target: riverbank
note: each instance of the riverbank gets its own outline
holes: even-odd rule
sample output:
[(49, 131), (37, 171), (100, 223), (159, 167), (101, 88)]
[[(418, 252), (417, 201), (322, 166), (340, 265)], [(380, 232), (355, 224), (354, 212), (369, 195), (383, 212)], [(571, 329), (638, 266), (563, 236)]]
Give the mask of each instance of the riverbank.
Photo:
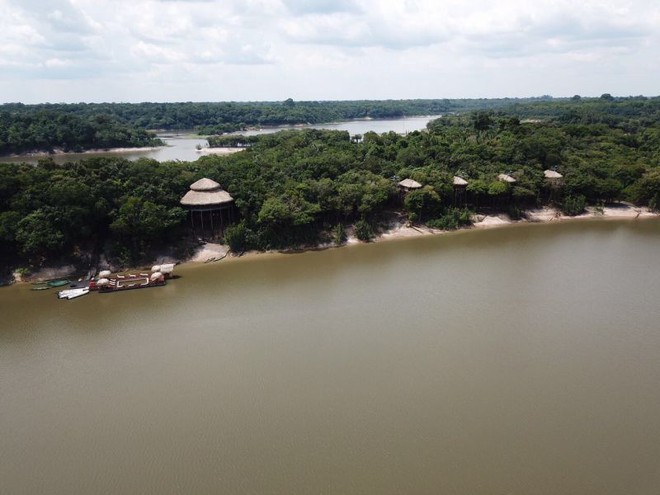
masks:
[[(479, 229), (499, 228), (517, 225), (557, 222), (592, 220), (611, 220), (651, 218), (660, 218), (660, 214), (652, 211), (645, 207), (637, 207), (623, 203), (619, 205), (608, 206), (603, 208), (588, 207), (586, 212), (577, 216), (568, 216), (553, 208), (545, 207), (526, 211), (523, 218), (519, 220), (514, 220), (504, 213), (488, 215), (484, 214), (476, 214), (473, 218), (473, 225), (457, 230), (464, 231)], [(378, 242), (393, 239), (415, 237), (429, 235), (438, 235), (447, 234), (456, 230), (450, 231), (430, 228), (426, 226), (410, 225), (406, 223), (399, 223), (379, 235), (374, 241)], [(349, 237), (348, 244), (354, 244), (360, 242), (355, 237)]]
[[(373, 241), (377, 243), (423, 236), (439, 235), (482, 229), (503, 228), (530, 224), (608, 220), (632, 220), (654, 218), (660, 218), (660, 213), (651, 211), (645, 207), (637, 207), (624, 203), (599, 208), (588, 207), (586, 213), (576, 216), (564, 215), (554, 208), (546, 207), (526, 211), (522, 220), (512, 220), (507, 214), (475, 214), (473, 225), (461, 229), (449, 231), (431, 228), (423, 225), (410, 225), (402, 214), (392, 219), (388, 228), (377, 235)], [(177, 260), (167, 258), (167, 262), (177, 262), (182, 265), (193, 264), (213, 263), (224, 260), (232, 260), (242, 258), (293, 254), (306, 251), (327, 249), (339, 247), (332, 243), (322, 244), (312, 248), (260, 251), (253, 250), (241, 253), (232, 253), (227, 245), (209, 242), (201, 245), (189, 259)], [(27, 283), (68, 276), (75, 272), (75, 266), (68, 266), (44, 268), (23, 278), (18, 272), (14, 272), (14, 280), (19, 283)], [(362, 243), (355, 235), (352, 228), (347, 228), (347, 240), (344, 245), (354, 245)]]
[(227, 155), (243, 151), (247, 148), (240, 148), (218, 147), (212, 148), (202, 148), (196, 151), (203, 155)]
[(125, 153), (146, 152), (156, 151), (164, 146), (152, 146), (150, 147), (131, 147), (90, 149), (77, 152), (67, 151), (60, 149), (56, 149), (52, 151), (39, 151), (16, 154), (4, 155), (0, 157), (3, 160), (27, 158), (44, 158), (56, 156), (58, 157), (65, 156), (75, 156), (90, 155), (112, 153), (121, 154)]
[[(601, 208), (589, 207), (585, 213), (575, 216), (568, 216), (553, 208), (545, 207), (526, 211), (523, 218), (519, 220), (514, 220), (504, 213), (489, 215), (478, 214), (474, 216), (474, 224), (459, 230), (464, 231), (469, 230), (499, 228), (519, 225), (558, 222), (594, 220), (614, 220), (651, 218), (660, 217), (660, 213), (652, 212), (646, 207), (641, 208), (622, 203), (623, 204)], [(419, 236), (445, 234), (456, 231), (441, 230), (423, 226), (400, 225), (380, 235), (375, 241)]]
[[(637, 207), (624, 203), (599, 208), (589, 206), (584, 214), (574, 216), (564, 215), (554, 208), (546, 207), (526, 211), (523, 218), (519, 220), (514, 220), (504, 213), (490, 215), (478, 214), (474, 216), (474, 224), (468, 227), (450, 231), (431, 228), (423, 225), (410, 225), (402, 216), (392, 222), (391, 226), (376, 236), (373, 241), (377, 243), (393, 240), (432, 235), (440, 235), (470, 230), (500, 228), (530, 224), (584, 221), (611, 220), (631, 220), (653, 218), (660, 218), (660, 213), (651, 211), (645, 207)], [(249, 251), (242, 253), (230, 253), (228, 246), (214, 243), (206, 243), (197, 250), (193, 257), (181, 263), (207, 263), (219, 261), (226, 258), (231, 259), (280, 254), (291, 254), (291, 253), (340, 247), (330, 243), (307, 249), (289, 250)], [(354, 234), (350, 227), (347, 231), (348, 237), (345, 245), (355, 245), (362, 243)]]

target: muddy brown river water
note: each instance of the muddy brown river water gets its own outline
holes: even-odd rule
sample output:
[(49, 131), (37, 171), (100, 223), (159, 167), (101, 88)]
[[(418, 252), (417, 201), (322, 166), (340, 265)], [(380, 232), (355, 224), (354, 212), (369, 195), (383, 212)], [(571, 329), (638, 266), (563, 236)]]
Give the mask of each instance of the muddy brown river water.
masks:
[(176, 267), (180, 277), (164, 287), (112, 294), (94, 294), (70, 301), (59, 301), (51, 291), (35, 292), (22, 285), (0, 288), (0, 494), (166, 494), (173, 493), (218, 494), (439, 494), (658, 495), (660, 484), (660, 220), (580, 222), (465, 232), (297, 254), (267, 256)]

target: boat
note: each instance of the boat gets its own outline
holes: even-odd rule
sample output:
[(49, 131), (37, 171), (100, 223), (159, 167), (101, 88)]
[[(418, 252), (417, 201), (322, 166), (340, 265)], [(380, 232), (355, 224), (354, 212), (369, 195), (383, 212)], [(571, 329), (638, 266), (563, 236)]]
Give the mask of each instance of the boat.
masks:
[(48, 290), (52, 288), (45, 283), (41, 283), (43, 284), (33, 284), (31, 288), (31, 290), (35, 291)]
[(166, 264), (156, 265), (152, 266), (151, 271), (153, 273), (159, 272), (162, 273), (165, 279), (172, 278), (173, 270), (176, 264), (172, 263), (168, 263), (170, 264)]
[(75, 288), (62, 290), (58, 292), (58, 299), (66, 299), (70, 300), (88, 294), (90, 290), (88, 287), (82, 287), (80, 288)]
[(71, 282), (67, 279), (60, 279), (56, 280), (52, 280), (45, 283), (50, 287), (61, 287), (69, 284)]
[[(89, 289), (94, 291), (105, 292), (113, 292), (153, 287), (166, 285), (166, 279), (171, 275), (174, 264), (170, 265), (157, 265), (152, 268), (152, 273), (122, 274), (112, 274), (109, 270), (100, 271), (98, 279), (91, 280), (89, 284)], [(166, 266), (167, 273), (160, 272), (161, 266)]]

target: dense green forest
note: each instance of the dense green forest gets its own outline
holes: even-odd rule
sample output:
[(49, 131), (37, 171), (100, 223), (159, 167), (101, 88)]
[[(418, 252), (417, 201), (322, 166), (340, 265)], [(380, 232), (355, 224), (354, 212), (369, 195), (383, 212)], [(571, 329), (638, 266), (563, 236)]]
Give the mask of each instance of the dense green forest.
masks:
[(657, 120), (657, 103), (653, 114), (648, 103), (658, 100), (641, 97), (619, 99), (606, 94), (598, 98), (582, 98), (578, 96), (568, 99), (545, 97), (515, 99), (463, 99), (356, 101), (308, 101), (296, 102), (290, 99), (281, 102), (153, 103), (95, 103), (26, 105), (18, 103), (0, 105), (0, 155), (6, 154), (56, 150), (73, 151), (119, 147), (151, 146), (161, 144), (145, 130), (154, 129), (173, 130), (190, 129), (209, 136), (243, 130), (249, 127), (301, 124), (313, 124), (365, 118), (383, 119), (419, 115), (433, 115), (479, 111), (502, 111), (522, 118), (554, 118), (566, 123), (603, 123), (609, 125), (620, 125), (622, 116), (642, 126)]
[(17, 103), (0, 105), (0, 112), (10, 116), (30, 116), (44, 111), (52, 114), (73, 116), (90, 119), (100, 116), (111, 118), (124, 125), (141, 129), (194, 130), (206, 135), (243, 130), (250, 126), (271, 126), (301, 124), (314, 124), (365, 118), (383, 119), (419, 115), (435, 115), (453, 112), (494, 109), (508, 106), (515, 102), (523, 104), (539, 101), (552, 101), (550, 97), (521, 99), (462, 99), (361, 101), (306, 101), (296, 102), (291, 99), (280, 102), (232, 102), (128, 103), (95, 103), (26, 105)]
[[(287, 131), (251, 138), (245, 151), (227, 156), (205, 156), (194, 162), (165, 162), (143, 159), (133, 162), (120, 158), (97, 158), (59, 165), (46, 158), (36, 166), (21, 164), (0, 164), (0, 255), (5, 266), (34, 266), (65, 259), (87, 261), (91, 253), (103, 253), (121, 265), (142, 262), (166, 246), (178, 246), (182, 256), (192, 236), (179, 201), (192, 182), (204, 176), (216, 180), (235, 197), (239, 221), (225, 231), (225, 239), (235, 250), (297, 247), (325, 242), (341, 243), (352, 225), (361, 239), (369, 239), (393, 212), (405, 215), (411, 221), (447, 229), (467, 224), (475, 210), (501, 211), (519, 219), (528, 208), (551, 203), (570, 214), (580, 213), (586, 206), (623, 200), (656, 208), (660, 203), (660, 98), (599, 99), (517, 104), (512, 108), (448, 115), (429, 123), (427, 132), (350, 135), (346, 132), (314, 130)], [(402, 197), (395, 185), (403, 178), (412, 178), (425, 186)], [(543, 178), (546, 168), (564, 175), (563, 187), (554, 191)], [(455, 174), (469, 181), (465, 194), (457, 197), (452, 186)], [(517, 179), (513, 185), (497, 180), (499, 173), (507, 173)]]
[(102, 114), (80, 115), (49, 109), (40, 108), (22, 112), (7, 111), (10, 106), (6, 105), (0, 108), (0, 155), (61, 150), (67, 152), (77, 152), (92, 149), (102, 149), (124, 147), (158, 146), (164, 144), (152, 134), (142, 129), (120, 122), (114, 117)]

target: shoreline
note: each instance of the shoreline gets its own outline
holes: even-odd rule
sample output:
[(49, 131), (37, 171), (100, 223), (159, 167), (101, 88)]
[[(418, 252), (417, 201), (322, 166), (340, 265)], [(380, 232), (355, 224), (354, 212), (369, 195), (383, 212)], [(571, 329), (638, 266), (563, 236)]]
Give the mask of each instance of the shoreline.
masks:
[[(597, 207), (588, 207), (587, 212), (576, 216), (563, 215), (555, 208), (545, 207), (524, 211), (525, 219), (513, 220), (503, 213), (490, 215), (476, 214), (474, 225), (454, 230), (446, 230), (434, 229), (423, 225), (417, 226), (401, 221), (376, 236), (370, 243), (388, 242), (421, 237), (466, 233), (471, 231), (517, 227), (555, 223), (594, 221), (639, 220), (660, 218), (660, 212), (654, 212), (645, 207), (637, 207), (623, 203), (602, 208), (602, 213)], [(305, 248), (261, 251), (252, 250), (237, 254), (230, 251), (227, 245), (216, 243), (204, 243), (190, 258), (183, 260), (162, 259), (158, 258), (151, 264), (159, 264), (163, 262), (174, 262), (178, 265), (191, 267), (222, 261), (226, 262), (247, 259), (281, 256), (353, 246), (367, 243), (358, 240), (349, 228), (349, 234), (346, 242), (340, 246), (330, 243)], [(22, 280), (19, 274), (14, 272), (15, 284), (28, 284), (39, 281), (69, 276), (75, 270), (72, 265), (44, 268), (30, 275), (26, 280)], [(134, 267), (125, 270), (138, 269)]]
[[(562, 215), (558, 210), (548, 207), (539, 208), (525, 211), (526, 218), (519, 220), (512, 220), (506, 214), (488, 215), (477, 214), (475, 223), (471, 226), (452, 230), (446, 230), (434, 229), (423, 225), (417, 226), (400, 222), (391, 228), (378, 234), (370, 243), (376, 243), (427, 236), (446, 235), (478, 230), (556, 223), (588, 221), (598, 221), (633, 220), (660, 218), (660, 212), (653, 212), (645, 207), (636, 207), (624, 203), (620, 205), (604, 207), (601, 214), (596, 207), (588, 207), (587, 212), (576, 216)], [(359, 240), (351, 233), (345, 243), (341, 245), (337, 245), (330, 243), (307, 248), (293, 249), (260, 251), (252, 250), (240, 254), (232, 253), (226, 245), (214, 243), (206, 243), (189, 259), (180, 262), (179, 265), (196, 265), (215, 262), (223, 260), (231, 261), (246, 258), (296, 254), (311, 251), (318, 251), (362, 244), (369, 244)]]
[(77, 152), (69, 151), (69, 152), (57, 149), (52, 152), (45, 151), (25, 152), (27, 153), (13, 154), (0, 156), (0, 159), (40, 158), (46, 158), (56, 156), (70, 156), (87, 155), (111, 153), (118, 153), (116, 154), (139, 152), (148, 152), (157, 150), (168, 146), (166, 145), (162, 146), (140, 147), (132, 147), (90, 149)]
[(227, 155), (243, 151), (248, 148), (241, 148), (219, 147), (204, 147), (195, 151), (202, 155)]

